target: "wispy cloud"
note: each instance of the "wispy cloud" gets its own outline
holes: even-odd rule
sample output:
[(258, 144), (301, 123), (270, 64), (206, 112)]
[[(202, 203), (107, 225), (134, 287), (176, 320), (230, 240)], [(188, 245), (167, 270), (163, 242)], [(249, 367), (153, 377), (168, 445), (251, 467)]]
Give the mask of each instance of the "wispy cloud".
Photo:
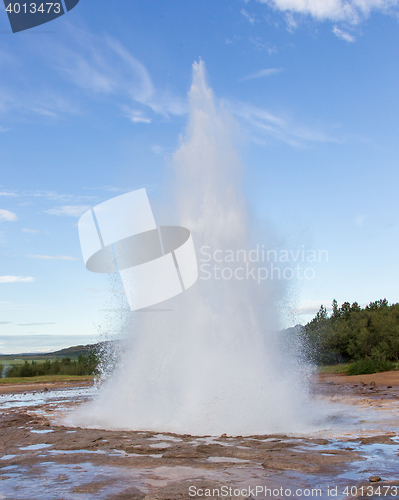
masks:
[(136, 189), (140, 189), (137, 187), (126, 187), (124, 188), (108, 185), (104, 186), (84, 187), (81, 188), (84, 190), (103, 190), (113, 192), (118, 192), (123, 193), (131, 191)]
[(41, 255), (28, 255), (27, 257), (36, 259), (49, 260), (59, 260), (76, 261), (80, 261), (81, 259), (70, 256), (64, 255), (55, 256)]
[[(179, 115), (185, 113), (187, 109), (186, 101), (178, 97), (172, 96), (166, 91), (162, 91), (156, 88), (146, 67), (127, 49), (117, 39), (107, 36), (98, 36), (70, 26), (67, 43), (54, 45), (50, 54), (52, 65), (66, 78), (77, 86), (90, 92), (90, 94), (116, 99), (119, 107), (127, 106), (134, 102), (145, 106), (155, 113), (165, 115), (172, 114)], [(143, 123), (145, 118), (133, 115), (128, 117), (135, 123)]]
[(40, 232), (37, 230), (25, 228), (22, 228), (22, 232), (30, 234), (35, 234)]
[(33, 277), (9, 276), (11, 275), (7, 276), (0, 276), (0, 283), (7, 283), (26, 282), (31, 282), (35, 281), (35, 278)]
[[(42, 85), (33, 89), (22, 86), (10, 89), (0, 88), (0, 113), (5, 114), (35, 115), (37, 116), (54, 119), (66, 114), (77, 114), (78, 110), (77, 106), (68, 101), (64, 96), (58, 94), (52, 89), (47, 88)], [(5, 132), (9, 129), (2, 127), (3, 131)]]
[(356, 226), (361, 227), (363, 226), (364, 221), (366, 218), (366, 216), (362, 215), (358, 215), (360, 216), (355, 217), (355, 222)]
[(268, 42), (264, 42), (262, 38), (260, 37), (249, 37), (248, 40), (257, 50), (268, 50), (266, 51), (270, 54), (268, 55), (279, 52), (275, 46), (271, 46)]
[[(186, 96), (171, 95), (162, 82), (159, 87), (154, 84), (147, 68), (125, 47), (117, 39), (107, 36), (99, 36), (64, 23), (57, 39), (52, 45), (52, 51), (47, 51), (47, 42), (40, 38), (31, 38), (29, 48), (32, 54), (39, 56), (32, 72), (27, 64), (24, 80), (18, 77), (22, 65), (26, 66), (22, 54), (15, 52), (5, 61), (2, 70), (2, 81), (0, 87), (0, 115), (4, 115), (9, 121), (21, 115), (54, 121), (72, 115), (76, 115), (88, 111), (88, 99), (96, 103), (101, 99), (111, 101), (116, 107), (141, 105), (146, 107), (149, 115), (159, 114), (164, 116), (185, 114), (188, 108)], [(132, 123), (146, 123), (151, 116), (134, 116), (128, 116)], [(38, 74), (50, 74), (51, 86), (44, 80), (37, 77)], [(6, 132), (8, 124), (1, 119), (0, 131)], [(82, 97), (82, 89), (87, 93)], [(82, 104), (84, 96), (87, 100)]]
[(96, 340), (92, 335), (64, 335), (35, 333), (31, 334), (23, 330), (24, 334), (17, 334), (0, 335), (0, 351), (4, 354), (29, 353), (38, 353), (51, 352), (74, 345), (94, 343)]
[(6, 221), (13, 222), (18, 220), (18, 218), (16, 214), (8, 210), (2, 209), (0, 209), (0, 221)]
[(280, 68), (267, 68), (247, 75), (238, 81), (245, 81), (253, 79), (262, 78), (278, 74), (283, 70)]
[(331, 312), (332, 308), (330, 304), (332, 300), (310, 300), (302, 303), (292, 310), (293, 314), (304, 315), (316, 315), (322, 304), (327, 310)]
[(85, 212), (91, 208), (90, 206), (76, 205), (67, 205), (69, 206), (64, 206), (46, 210), (43, 212), (53, 215), (62, 216), (66, 216), (79, 217)]
[(145, 103), (154, 94), (154, 87), (147, 69), (115, 39), (108, 37), (98, 37), (82, 30), (71, 29), (73, 40), (79, 49), (79, 53), (65, 47), (59, 47), (58, 54), (62, 56), (59, 60), (59, 68), (72, 82), (81, 87), (99, 94), (112, 94), (125, 93), (138, 102)]
[(0, 321), (0, 325), (3, 325), (12, 324), (12, 322), (4, 321)]
[(0, 194), (0, 196), (13, 197), (17, 197), (17, 194), (15, 192), (7, 191), (1, 191)]
[(348, 33), (340, 29), (336, 26), (334, 26), (332, 31), (334, 34), (334, 35), (343, 40), (347, 42), (352, 43), (356, 41), (355, 37)]
[(152, 122), (151, 118), (145, 115), (142, 111), (131, 109), (129, 107), (125, 106), (124, 105), (123, 109), (125, 113), (125, 116), (130, 119), (133, 123), (146, 123), (148, 124)]
[(245, 9), (241, 9), (240, 13), (244, 16), (249, 23), (253, 25), (255, 22), (255, 16), (252, 15), (252, 17)]
[(399, 0), (304, 0), (256, 0), (282, 12), (295, 14), (308, 15), (318, 20), (346, 21), (353, 24), (357, 24), (368, 17), (374, 11), (384, 13), (396, 12), (399, 5)]
[(263, 143), (272, 139), (281, 141), (295, 147), (302, 147), (310, 143), (325, 142), (339, 142), (337, 139), (322, 131), (318, 128), (313, 128), (300, 124), (298, 124), (291, 120), (277, 116), (264, 109), (242, 102), (231, 103), (231, 111), (248, 130), (254, 142)]
[(18, 324), (18, 326), (38, 326), (49, 325), (53, 325), (57, 323), (53, 322), (43, 322), (41, 323), (30, 323)]
[(151, 148), (152, 151), (157, 155), (162, 155), (165, 151), (164, 147), (160, 146), (161, 145), (154, 144)]
[(20, 194), (24, 196), (29, 196), (39, 198), (43, 198), (47, 200), (53, 201), (66, 202), (73, 202), (79, 200), (88, 200), (96, 198), (92, 196), (79, 196), (70, 194), (60, 193), (53, 191), (45, 191), (35, 190), (37, 191), (24, 192)]
[(59, 193), (56, 191), (40, 190), (24, 191), (8, 190), (4, 190), (0, 192), (0, 196), (12, 197), (17, 198), (40, 198), (51, 201), (55, 201), (67, 203), (75, 202), (85, 200), (95, 199), (95, 197), (85, 195), (81, 196), (73, 194)]

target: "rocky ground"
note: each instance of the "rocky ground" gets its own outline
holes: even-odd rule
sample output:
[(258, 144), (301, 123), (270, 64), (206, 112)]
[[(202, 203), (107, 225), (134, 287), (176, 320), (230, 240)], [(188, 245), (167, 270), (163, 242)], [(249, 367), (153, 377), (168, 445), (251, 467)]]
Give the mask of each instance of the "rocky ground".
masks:
[[(15, 500), (55, 499), (175, 500), (195, 498), (226, 499), (303, 498), (399, 498), (399, 440), (398, 435), (399, 373), (346, 377), (323, 375), (315, 386), (316, 396), (357, 410), (359, 418), (347, 428), (310, 436), (265, 435), (247, 436), (197, 436), (128, 431), (115, 431), (75, 428), (55, 424), (56, 401), (50, 398), (28, 406), (18, 400), (12, 404), (1, 404), (10, 400), (5, 388), (0, 399), (0, 499)], [(52, 393), (53, 387), (40, 387), (40, 392)], [(369, 415), (384, 415), (381, 421)]]

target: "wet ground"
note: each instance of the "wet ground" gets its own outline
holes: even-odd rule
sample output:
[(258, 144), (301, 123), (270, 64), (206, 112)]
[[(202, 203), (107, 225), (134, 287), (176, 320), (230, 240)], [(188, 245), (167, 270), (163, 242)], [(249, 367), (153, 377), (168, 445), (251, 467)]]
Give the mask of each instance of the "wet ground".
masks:
[(399, 498), (399, 385), (388, 386), (385, 379), (345, 378), (326, 376), (315, 385), (316, 396), (326, 406), (330, 405), (330, 415), (312, 435), (200, 436), (74, 428), (59, 425), (60, 416), (94, 395), (95, 389), (91, 387), (42, 388), (38, 391), (6, 392), (0, 395), (0, 499), (15, 500), (100, 500), (104, 499), (135, 500), (172, 500), (196, 498), (229, 499), (347, 498), (368, 499)]

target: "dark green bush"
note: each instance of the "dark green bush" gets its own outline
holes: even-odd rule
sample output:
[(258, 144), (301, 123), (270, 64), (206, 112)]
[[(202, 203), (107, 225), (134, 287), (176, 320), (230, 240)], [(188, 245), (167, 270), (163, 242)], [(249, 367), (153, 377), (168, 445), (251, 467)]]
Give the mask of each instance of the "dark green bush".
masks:
[(356, 302), (352, 304), (345, 302), (339, 308), (336, 300), (333, 301), (332, 314), (328, 314), (326, 308), (322, 306), (314, 319), (304, 326), (301, 333), (302, 341), (308, 352), (308, 357), (319, 365), (327, 365), (337, 363), (348, 363), (366, 359), (371, 369), (370, 359), (376, 362), (374, 366), (383, 366), (383, 362), (399, 362), (399, 304), (388, 304), (388, 300), (384, 299), (373, 302), (362, 309)]
[(348, 367), (346, 371), (347, 375), (354, 375), (371, 374), (375, 373), (388, 371), (395, 370), (396, 364), (392, 362), (381, 361), (374, 359), (363, 359), (357, 361)]

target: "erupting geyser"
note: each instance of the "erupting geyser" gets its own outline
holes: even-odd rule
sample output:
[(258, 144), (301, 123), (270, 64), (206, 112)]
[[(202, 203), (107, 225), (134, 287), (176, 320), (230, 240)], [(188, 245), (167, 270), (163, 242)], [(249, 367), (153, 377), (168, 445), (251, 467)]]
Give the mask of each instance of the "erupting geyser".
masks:
[[(133, 313), (128, 327), (128, 339), (121, 358), (113, 373), (102, 385), (96, 398), (81, 407), (71, 415), (69, 423), (80, 426), (119, 429), (146, 430), (204, 435), (243, 435), (305, 431), (310, 424), (312, 414), (307, 388), (307, 370), (292, 353), (283, 348), (277, 330), (278, 294), (272, 281), (264, 281), (262, 285), (252, 279), (217, 279), (210, 273), (202, 277), (189, 289), (164, 303), (168, 310), (163, 312)], [(242, 169), (234, 144), (235, 123), (227, 111), (215, 105), (212, 91), (206, 84), (204, 62), (193, 65), (193, 82), (189, 93), (190, 117), (187, 131), (174, 157), (175, 179), (171, 198), (176, 200), (175, 220), (168, 222), (188, 228), (192, 234), (200, 265), (202, 247), (207, 247), (208, 251), (249, 250), (253, 239), (253, 230), (239, 186)], [(230, 264), (233, 273), (235, 263)]]

